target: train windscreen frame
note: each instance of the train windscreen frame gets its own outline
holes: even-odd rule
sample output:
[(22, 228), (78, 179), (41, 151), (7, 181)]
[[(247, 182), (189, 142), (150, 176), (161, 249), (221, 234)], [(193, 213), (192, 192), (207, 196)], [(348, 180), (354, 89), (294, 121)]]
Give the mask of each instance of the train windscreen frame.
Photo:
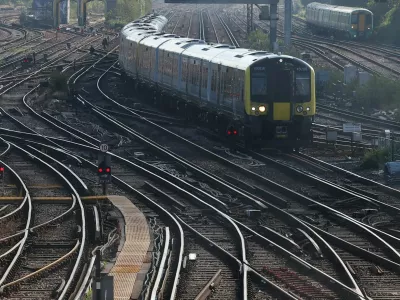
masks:
[(265, 59), (251, 66), (250, 71), (250, 81), (251, 101), (261, 103), (284, 102), (288, 102), (303, 103), (311, 101), (311, 70), (305, 63), (288, 58), (276, 58), (272, 59)]

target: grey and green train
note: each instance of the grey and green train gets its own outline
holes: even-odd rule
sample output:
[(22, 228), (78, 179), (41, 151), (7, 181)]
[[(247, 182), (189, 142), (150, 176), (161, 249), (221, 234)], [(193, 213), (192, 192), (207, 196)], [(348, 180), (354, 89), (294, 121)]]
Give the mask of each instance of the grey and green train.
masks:
[(317, 33), (325, 33), (334, 35), (340, 37), (344, 37), (350, 39), (367, 39), (371, 37), (373, 30), (373, 13), (367, 9), (324, 4), (316, 2), (314, 2), (307, 5), (306, 10), (306, 20), (308, 25)]

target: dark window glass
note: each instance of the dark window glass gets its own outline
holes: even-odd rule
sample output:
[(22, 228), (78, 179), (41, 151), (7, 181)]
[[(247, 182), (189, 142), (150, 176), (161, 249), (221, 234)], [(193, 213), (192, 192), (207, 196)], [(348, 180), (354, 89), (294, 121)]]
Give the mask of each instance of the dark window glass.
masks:
[(268, 62), (268, 67), (258, 66), (253, 67), (251, 71), (251, 101), (256, 102), (295, 102), (299, 103), (304, 102), (309, 102), (311, 99), (311, 74), (310, 70), (307, 66), (291, 61), (284, 61), (280, 60), (276, 62)]
[(267, 80), (266, 76), (264, 77), (253, 77), (252, 82), (252, 95), (257, 95), (266, 96), (267, 94)]
[(351, 19), (351, 23), (353, 24), (357, 24), (358, 22), (358, 15), (356, 14), (352, 14)]
[(295, 88), (295, 96), (306, 97), (304, 96), (310, 97), (311, 88), (310, 83), (310, 75), (309, 71), (305, 72), (296, 72), (296, 76), (295, 77), (296, 81)]

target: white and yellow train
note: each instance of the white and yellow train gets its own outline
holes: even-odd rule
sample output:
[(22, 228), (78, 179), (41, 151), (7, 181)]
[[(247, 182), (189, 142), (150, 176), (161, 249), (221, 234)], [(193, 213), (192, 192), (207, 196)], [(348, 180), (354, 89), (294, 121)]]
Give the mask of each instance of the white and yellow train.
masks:
[(316, 111), (315, 74), (313, 68), (307, 63), (295, 57), (274, 54), (266, 52), (233, 47), (229, 45), (209, 45), (200, 40), (185, 38), (160, 32), (168, 20), (162, 16), (150, 15), (127, 25), (121, 30), (119, 62), (127, 77), (135, 80), (135, 87), (154, 91), (156, 100), (184, 114), (187, 118), (198, 120), (225, 135), (235, 135), (249, 142), (255, 143), (262, 142), (263, 146), (296, 148), (309, 144), (312, 140), (311, 125)]

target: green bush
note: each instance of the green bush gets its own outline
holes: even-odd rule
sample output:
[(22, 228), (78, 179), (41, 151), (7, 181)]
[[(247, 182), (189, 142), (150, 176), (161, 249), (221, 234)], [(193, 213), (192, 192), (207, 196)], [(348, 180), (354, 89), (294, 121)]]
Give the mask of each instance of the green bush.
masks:
[(89, 289), (88, 293), (85, 295), (85, 300), (92, 300), (92, 289)]
[(249, 47), (256, 50), (268, 50), (270, 49), (269, 36), (262, 31), (258, 29), (250, 33), (248, 37)]
[(117, 5), (115, 11), (111, 11), (106, 14), (106, 23), (110, 26), (116, 28), (123, 24), (123, 26), (132, 21), (139, 18), (144, 15), (150, 12), (151, 8), (151, 0), (121, 0), (117, 1)]
[(361, 169), (376, 169), (380, 168), (383, 164), (389, 160), (389, 150), (385, 148), (386, 149), (377, 149), (369, 151), (365, 154), (361, 163), (360, 168)]

